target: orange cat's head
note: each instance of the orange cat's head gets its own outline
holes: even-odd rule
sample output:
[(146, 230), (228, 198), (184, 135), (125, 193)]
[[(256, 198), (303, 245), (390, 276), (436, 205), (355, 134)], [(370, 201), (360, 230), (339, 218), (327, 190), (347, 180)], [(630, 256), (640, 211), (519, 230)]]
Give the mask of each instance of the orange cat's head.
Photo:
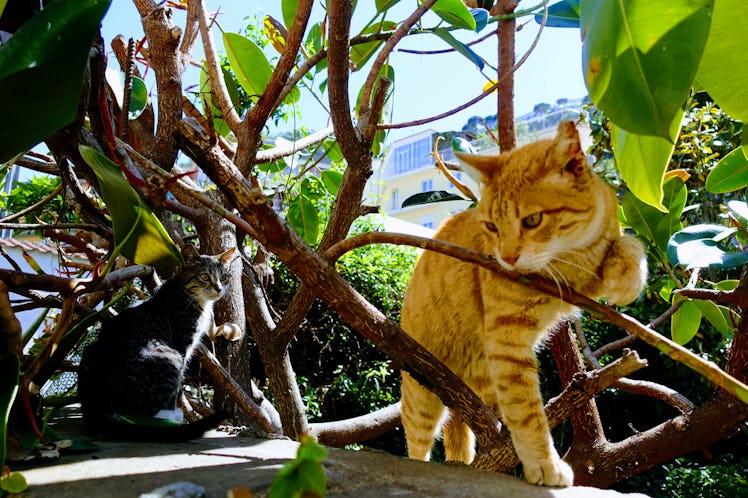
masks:
[(555, 139), (541, 140), (499, 155), (492, 156), (457, 154), (459, 159), (482, 176), (481, 198), (476, 213), (492, 251), (505, 269), (523, 273), (540, 272), (556, 261), (570, 261), (575, 250), (582, 248), (606, 230), (606, 220), (610, 219), (611, 206), (609, 189), (591, 170), (580, 145), (578, 133), (572, 121), (561, 121)]

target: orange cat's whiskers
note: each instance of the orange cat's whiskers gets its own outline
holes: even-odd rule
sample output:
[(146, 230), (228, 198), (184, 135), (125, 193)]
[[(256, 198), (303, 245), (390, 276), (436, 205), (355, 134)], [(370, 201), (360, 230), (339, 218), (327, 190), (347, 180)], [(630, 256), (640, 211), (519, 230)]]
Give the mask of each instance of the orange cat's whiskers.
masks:
[[(481, 198), (477, 207), (455, 214), (442, 224), (434, 238), (496, 256), (503, 271), (487, 271), (430, 250), (420, 254), (402, 306), (401, 328), (466, 382), (495, 413), (500, 413), (507, 427), (529, 483), (568, 487), (573, 481), (573, 472), (556, 452), (544, 412), (534, 349), (553, 326), (577, 311), (573, 306), (515, 281), (515, 275), (541, 275), (556, 283), (560, 297), (569, 293), (570, 289), (592, 297), (612, 297), (617, 303), (628, 303), (637, 297), (646, 279), (643, 248), (635, 238), (620, 234), (615, 194), (590, 169), (573, 122), (562, 121), (555, 139), (538, 141), (496, 156), (456, 154), (459, 159), (481, 175)], [(442, 425), (445, 407), (437, 396), (404, 372), (402, 380), (402, 420), (410, 458), (428, 459), (435, 436), (441, 427), (447, 460), (473, 461), (474, 445), (467, 423), (449, 409), (447, 422)]]

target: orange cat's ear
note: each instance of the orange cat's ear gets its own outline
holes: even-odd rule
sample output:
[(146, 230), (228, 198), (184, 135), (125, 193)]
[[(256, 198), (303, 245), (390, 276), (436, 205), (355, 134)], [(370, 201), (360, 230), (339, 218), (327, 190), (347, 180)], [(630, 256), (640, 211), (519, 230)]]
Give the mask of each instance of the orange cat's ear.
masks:
[(587, 159), (582, 150), (578, 132), (573, 121), (565, 120), (559, 123), (556, 136), (554, 140), (556, 155), (560, 163), (564, 165), (564, 170), (573, 174), (576, 178), (583, 173), (587, 167)]
[(235, 251), (235, 247), (231, 247), (226, 251), (220, 255), (219, 254), (219, 259), (224, 265), (231, 261), (233, 255)]
[[(467, 154), (459, 152), (455, 152), (456, 157), (460, 160), (464, 167), (472, 171), (465, 171), (474, 179), (478, 180), (477, 176), (483, 181), (487, 180), (499, 167), (499, 156), (494, 155)], [(478, 174), (472, 174), (473, 172)]]

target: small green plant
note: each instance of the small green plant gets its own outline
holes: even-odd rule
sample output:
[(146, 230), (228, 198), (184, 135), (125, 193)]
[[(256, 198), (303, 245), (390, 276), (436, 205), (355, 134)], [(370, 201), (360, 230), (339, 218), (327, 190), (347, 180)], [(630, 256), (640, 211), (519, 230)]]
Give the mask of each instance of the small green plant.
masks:
[(327, 480), (322, 463), (328, 456), (326, 449), (320, 445), (308, 434), (301, 437), (301, 443), (298, 449), (296, 458), (286, 463), (273, 480), (269, 493), (270, 498), (321, 498), (326, 496)]

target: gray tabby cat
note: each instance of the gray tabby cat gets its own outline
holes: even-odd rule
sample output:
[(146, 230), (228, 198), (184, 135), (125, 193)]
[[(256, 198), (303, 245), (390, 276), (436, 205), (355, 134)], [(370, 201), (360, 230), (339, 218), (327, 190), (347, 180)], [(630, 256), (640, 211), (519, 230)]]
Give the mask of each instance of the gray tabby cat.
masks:
[[(154, 424), (148, 421), (150, 417), (182, 422), (183, 415), (176, 405), (188, 362), (204, 334), (230, 335), (227, 331), (239, 328), (227, 323), (215, 330), (213, 319), (213, 303), (224, 295), (229, 278), (227, 271), (234, 248), (216, 256), (200, 255), (195, 247), (187, 244), (182, 252), (186, 264), (176, 275), (164, 283), (150, 299), (134, 307), (128, 308), (112, 319), (103, 322), (98, 340), (85, 349), (80, 363), (78, 387), (84, 420), (88, 429), (117, 439), (136, 440), (184, 441), (196, 438), (225, 418), (225, 413), (216, 413), (190, 424)], [(134, 419), (143, 419), (147, 421), (132, 423)]]

